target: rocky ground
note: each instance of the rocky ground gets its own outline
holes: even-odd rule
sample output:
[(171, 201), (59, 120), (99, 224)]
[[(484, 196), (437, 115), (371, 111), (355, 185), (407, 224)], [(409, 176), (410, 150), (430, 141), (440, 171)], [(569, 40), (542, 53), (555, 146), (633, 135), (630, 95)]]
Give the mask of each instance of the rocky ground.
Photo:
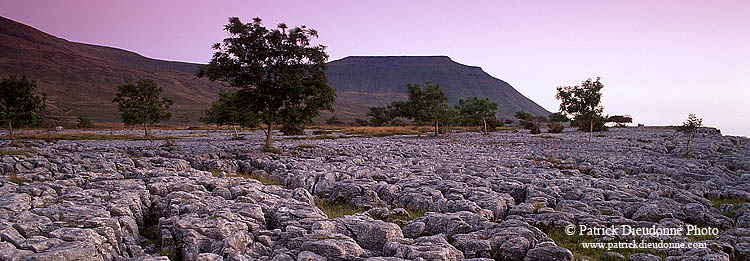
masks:
[[(721, 135), (713, 129), (702, 129), (692, 144), (693, 150), (685, 157), (684, 137), (665, 127), (614, 128), (588, 142), (586, 134), (569, 130), (561, 134), (533, 136), (526, 131), (507, 131), (484, 135), (476, 133), (453, 133), (443, 138), (407, 136), (299, 140), (287, 139), (275, 141), (282, 154), (260, 151), (262, 132), (245, 133), (246, 140), (230, 140), (231, 132), (187, 131), (161, 131), (154, 134), (178, 137), (173, 146), (165, 146), (165, 141), (102, 140), (49, 142), (40, 140), (0, 141), (3, 151), (0, 181), (0, 260), (183, 260), (573, 260), (573, 254), (551, 235), (569, 225), (600, 227), (627, 224), (636, 227), (672, 227), (690, 224), (721, 229), (718, 236), (699, 239), (681, 236), (651, 238), (668, 242), (705, 241), (709, 248), (654, 250), (648, 253), (604, 253), (608, 258), (638, 260), (750, 260), (750, 161), (750, 139)], [(365, 212), (331, 219), (315, 205), (325, 200)], [(597, 237), (596, 242), (627, 241), (635, 238)], [(267, 185), (248, 177), (280, 181), (281, 185)]]

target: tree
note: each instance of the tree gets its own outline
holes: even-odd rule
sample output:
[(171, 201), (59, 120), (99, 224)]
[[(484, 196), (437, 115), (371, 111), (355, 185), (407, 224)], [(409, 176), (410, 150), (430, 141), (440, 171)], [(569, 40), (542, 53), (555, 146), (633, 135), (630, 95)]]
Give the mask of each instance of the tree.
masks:
[(332, 110), (332, 104), (335, 99), (335, 91), (327, 83), (325, 62), (328, 58), (323, 45), (311, 45), (311, 40), (319, 35), (316, 30), (303, 26), (290, 29), (283, 22), (274, 29), (267, 29), (262, 23), (260, 18), (254, 18), (253, 22), (244, 24), (236, 17), (231, 17), (224, 28), (230, 36), (219, 43), (212, 45), (215, 52), (209, 63), (199, 69), (197, 76), (225, 82), (229, 86), (243, 89), (247, 93), (249, 98), (242, 101), (241, 106), (257, 113), (259, 120), (266, 125), (266, 139), (265, 148), (270, 150), (272, 143), (273, 124), (281, 124), (288, 126), (296, 126), (300, 124), (308, 124), (319, 115), (319, 110)]
[(520, 111), (515, 112), (514, 117), (519, 120), (519, 124), (522, 125), (524, 125), (526, 120), (527, 120), (534, 116), (530, 113), (522, 110), (518, 110)]
[(398, 117), (402, 117), (413, 120), (419, 123), (431, 123), (435, 128), (435, 136), (439, 135), (439, 126), (441, 117), (446, 118), (445, 113), (450, 112), (445, 107), (447, 102), (447, 98), (439, 84), (433, 84), (428, 80), (423, 87), (418, 84), (407, 84), (407, 89), (409, 98), (408, 101), (398, 101), (392, 102), (391, 106), (394, 112), (394, 116)]
[(240, 138), (239, 134), (236, 127), (238, 125), (242, 127), (254, 127), (258, 125), (257, 116), (255, 113), (241, 106), (243, 100), (247, 98), (244, 92), (240, 91), (221, 91), (217, 100), (213, 102), (211, 107), (203, 112), (204, 116), (200, 118), (200, 121), (206, 123), (211, 123), (219, 125), (231, 125), (234, 130), (235, 138)]
[(369, 125), (374, 126), (382, 126), (391, 122), (394, 118), (392, 110), (387, 107), (370, 107), (367, 116), (370, 117)]
[(15, 76), (11, 76), (7, 79), (3, 78), (0, 84), (0, 118), (7, 127), (9, 137), (13, 139), (13, 125), (23, 125), (41, 121), (41, 113), (46, 106), (46, 95), (38, 96), (33, 94), (37, 87), (36, 81), (27, 79), (24, 75), (19, 80)]
[(569, 117), (563, 113), (561, 112), (557, 112), (550, 114), (548, 117), (549, 121), (559, 123), (566, 122), (570, 121)]
[(676, 129), (679, 132), (681, 132), (687, 135), (688, 140), (686, 144), (686, 150), (685, 155), (687, 156), (690, 151), (690, 144), (696, 133), (699, 128), (703, 126), (702, 123), (703, 118), (697, 118), (695, 114), (689, 114), (687, 120), (681, 126), (677, 126)]
[(581, 86), (563, 86), (557, 87), (557, 93), (555, 97), (561, 101), (560, 107), (560, 111), (570, 114), (574, 116), (579, 128), (585, 128), (584, 126), (588, 125), (590, 133), (589, 141), (592, 140), (595, 122), (603, 126), (606, 120), (601, 115), (604, 107), (600, 105), (602, 95), (601, 90), (604, 86), (600, 81), (600, 76), (595, 81), (590, 78), (582, 82)]
[(481, 99), (477, 97), (466, 98), (466, 100), (460, 99), (458, 104), (456, 107), (463, 120), (462, 124), (471, 126), (484, 125), (484, 132), (487, 133), (487, 118), (494, 118), (497, 110), (497, 103), (491, 101), (487, 98)]
[(456, 125), (460, 120), (460, 112), (456, 106), (451, 106), (445, 103), (438, 107), (437, 115), (438, 115), (437, 121), (444, 127), (439, 129), (439, 133), (447, 133), (445, 126), (449, 126)]
[(149, 135), (148, 126), (160, 122), (165, 121), (171, 118), (171, 113), (166, 110), (173, 104), (172, 100), (161, 96), (163, 89), (156, 84), (152, 79), (140, 79), (136, 85), (128, 83), (118, 86), (118, 92), (112, 102), (118, 103), (118, 110), (124, 123), (129, 124), (143, 124), (145, 137)]

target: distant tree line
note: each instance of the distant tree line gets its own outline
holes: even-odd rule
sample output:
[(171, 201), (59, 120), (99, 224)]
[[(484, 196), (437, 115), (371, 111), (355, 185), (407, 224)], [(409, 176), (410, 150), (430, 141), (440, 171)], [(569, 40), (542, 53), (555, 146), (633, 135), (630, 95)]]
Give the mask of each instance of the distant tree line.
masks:
[(373, 126), (382, 126), (392, 124), (399, 118), (411, 120), (418, 124), (433, 126), (435, 136), (445, 131), (443, 127), (452, 125), (471, 126), (483, 126), (484, 131), (491, 127), (503, 124), (494, 118), (497, 110), (497, 104), (486, 98), (471, 97), (459, 100), (458, 104), (454, 106), (448, 105), (446, 95), (439, 85), (428, 81), (422, 86), (415, 84), (407, 84), (408, 101), (394, 101), (388, 106), (370, 108), (367, 114), (370, 118), (369, 122), (363, 123)]

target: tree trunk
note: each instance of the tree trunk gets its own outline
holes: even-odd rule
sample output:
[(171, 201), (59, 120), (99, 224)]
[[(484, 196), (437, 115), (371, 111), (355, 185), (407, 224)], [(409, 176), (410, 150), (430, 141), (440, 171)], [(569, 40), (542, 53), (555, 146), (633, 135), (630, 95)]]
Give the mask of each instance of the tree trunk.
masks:
[(439, 128), (438, 121), (435, 121), (435, 136), (438, 136), (439, 134)]
[(589, 142), (593, 141), (592, 140), (593, 134), (593, 117), (591, 117), (590, 120), (590, 131)]
[(13, 139), (13, 131), (12, 124), (10, 119), (8, 119), (8, 125), (9, 135), (10, 139)]
[(144, 137), (147, 137), (148, 135), (148, 130), (147, 123), (145, 123), (143, 124), (144, 128), (144, 135), (145, 133)]
[(488, 132), (487, 126), (486, 117), (483, 117), (484, 131), (485, 134), (489, 133)]
[(232, 125), (234, 130), (235, 138), (238, 138), (239, 136), (237, 130), (236, 125)]
[(267, 128), (267, 134), (265, 147), (266, 149), (270, 149), (271, 148), (272, 136), (273, 127), (272, 122), (269, 122)]

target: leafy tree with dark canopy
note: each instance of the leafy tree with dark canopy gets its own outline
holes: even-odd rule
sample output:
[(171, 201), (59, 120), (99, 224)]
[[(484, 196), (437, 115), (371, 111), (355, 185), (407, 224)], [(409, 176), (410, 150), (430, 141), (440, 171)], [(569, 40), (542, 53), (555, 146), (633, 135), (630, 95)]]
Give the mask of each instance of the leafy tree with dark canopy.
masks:
[(470, 97), (472, 98), (460, 99), (458, 105), (456, 106), (462, 118), (462, 124), (465, 125), (471, 126), (484, 125), (484, 132), (487, 133), (487, 118), (494, 118), (497, 110), (497, 103), (492, 102), (487, 98)]
[(244, 96), (245, 92), (241, 91), (221, 91), (217, 100), (213, 102), (211, 107), (203, 112), (205, 116), (200, 118), (200, 121), (206, 123), (211, 123), (219, 125), (231, 125), (234, 130), (235, 138), (240, 138), (239, 134), (236, 127), (238, 125), (242, 127), (256, 127), (258, 124), (257, 115), (253, 112), (244, 107), (239, 106), (246, 97)]
[(242, 88), (248, 95), (248, 99), (243, 100), (241, 106), (256, 113), (262, 123), (266, 125), (266, 139), (265, 148), (270, 150), (272, 143), (273, 124), (289, 125), (308, 124), (318, 115), (320, 110), (333, 110), (332, 105), (335, 99), (335, 91), (327, 83), (325, 63), (328, 57), (324, 45), (311, 45), (311, 40), (318, 37), (317, 31), (303, 26), (290, 29), (284, 23), (280, 24), (274, 29), (267, 29), (256, 16), (251, 23), (242, 23), (238, 17), (231, 17), (224, 28), (230, 36), (221, 42), (213, 45), (215, 52), (209, 63), (199, 69), (197, 76), (225, 82), (232, 87)]
[(8, 127), (8, 136), (13, 139), (13, 123), (17, 126), (29, 124), (43, 120), (40, 115), (46, 106), (46, 95), (38, 96), (33, 94), (36, 88), (36, 81), (27, 79), (24, 75), (19, 80), (15, 76), (11, 76), (7, 79), (3, 78), (0, 84), (0, 120)]
[(129, 124), (143, 124), (144, 130), (144, 136), (149, 136), (148, 126), (160, 122), (171, 119), (171, 113), (166, 111), (173, 102), (172, 100), (161, 96), (163, 89), (156, 84), (152, 79), (140, 79), (136, 85), (128, 83), (118, 86), (118, 92), (112, 102), (118, 103), (118, 110), (124, 123)]
[(595, 122), (598, 128), (604, 128), (605, 118), (601, 115), (604, 107), (600, 105), (602, 95), (601, 90), (604, 86), (600, 81), (600, 77), (597, 77), (595, 81), (590, 78), (582, 82), (581, 86), (563, 86), (557, 87), (556, 99), (561, 100), (560, 111), (573, 115), (579, 127), (583, 130), (588, 126), (590, 132), (589, 141), (592, 140)]
[(413, 120), (419, 123), (431, 123), (435, 128), (435, 136), (439, 135), (439, 126), (441, 118), (445, 118), (447, 98), (439, 84), (433, 84), (428, 80), (423, 87), (418, 84), (407, 84), (408, 101), (398, 101), (392, 102), (391, 106), (396, 117), (402, 117)]

